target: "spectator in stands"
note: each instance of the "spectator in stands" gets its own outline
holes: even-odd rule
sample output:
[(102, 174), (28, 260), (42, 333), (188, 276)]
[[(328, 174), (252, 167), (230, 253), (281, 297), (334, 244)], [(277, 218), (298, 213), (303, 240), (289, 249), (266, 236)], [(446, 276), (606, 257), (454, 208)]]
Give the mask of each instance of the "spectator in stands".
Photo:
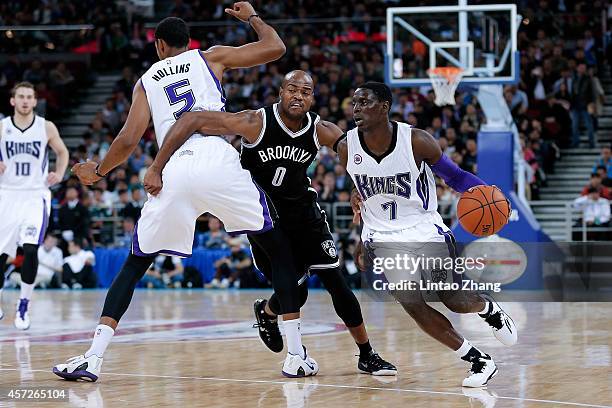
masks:
[(61, 250), (57, 246), (57, 239), (51, 233), (46, 235), (43, 245), (38, 248), (38, 260), (39, 264), (37, 272), (35, 284), (41, 288), (54, 287), (59, 287), (59, 280), (53, 284), (54, 276), (61, 276), (63, 261), (63, 255)]
[(572, 146), (577, 147), (580, 141), (579, 126), (581, 122), (584, 122), (587, 128), (589, 140), (589, 144), (591, 148), (595, 146), (595, 139), (593, 123), (591, 116), (588, 111), (588, 105), (594, 101), (594, 92), (592, 79), (587, 72), (587, 67), (585, 63), (581, 62), (577, 66), (572, 88), (571, 95), (572, 132)]
[(228, 257), (222, 258), (215, 262), (216, 273), (213, 279), (209, 284), (205, 285), (206, 288), (227, 288), (231, 286), (235, 288), (240, 288), (241, 275), (253, 273), (253, 263), (249, 254), (242, 248), (241, 241), (235, 238), (229, 241), (231, 253)]
[(137, 145), (134, 151), (128, 160), (129, 167), (132, 172), (138, 174), (145, 165), (145, 156), (142, 147), (139, 145)]
[(330, 171), (325, 173), (323, 180), (322, 190), (319, 193), (319, 201), (323, 202), (332, 203), (337, 202), (336, 185), (336, 181), (334, 172)]
[[(582, 218), (579, 222), (579, 225), (586, 224), (588, 231), (588, 227), (609, 227), (610, 223), (610, 204), (609, 200), (600, 196), (598, 189), (592, 187), (587, 190), (587, 195), (576, 198), (573, 203), (574, 208), (582, 210)], [(589, 233), (589, 239), (601, 239), (607, 236), (607, 233), (591, 233)]]
[(93, 269), (95, 262), (95, 256), (93, 252), (83, 249), (80, 243), (76, 241), (71, 241), (68, 246), (69, 256), (64, 259), (62, 275), (62, 288), (70, 288), (74, 289), (89, 288), (93, 288), (97, 287), (97, 276)]
[(595, 164), (593, 168), (593, 172), (596, 172), (598, 166), (605, 166), (607, 170), (607, 174), (612, 174), (612, 151), (610, 147), (611, 146), (604, 146), (601, 150), (601, 156)]
[(116, 238), (116, 245), (119, 247), (130, 248), (132, 244), (133, 234), (134, 233), (135, 221), (132, 217), (127, 217), (122, 220), (122, 234)]
[(181, 259), (177, 256), (158, 255), (141, 281), (147, 288), (156, 288), (156, 289), (169, 287), (174, 288), (181, 288), (183, 279), (183, 272), (184, 270)]
[(59, 228), (65, 241), (80, 241), (89, 238), (90, 218), (88, 209), (80, 202), (77, 188), (71, 187), (66, 190), (65, 201), (64, 205), (59, 209), (58, 214)]
[(606, 166), (601, 165), (596, 167), (597, 175), (598, 173), (601, 179), (601, 184), (605, 187), (609, 188), (612, 187), (612, 178), (609, 178), (608, 175)]
[(45, 80), (47, 76), (46, 71), (43, 67), (42, 62), (37, 59), (31, 62), (31, 68), (26, 70), (23, 75), (23, 80), (31, 83), (35, 85), (39, 84)]
[(466, 169), (472, 173), (476, 174), (477, 166), (477, 149), (476, 140), (469, 138), (466, 143), (465, 152), (463, 156), (463, 164)]
[(208, 225), (209, 231), (203, 234), (201, 241), (204, 247), (210, 249), (222, 249), (228, 247), (226, 242), (228, 235), (222, 228), (220, 220), (214, 216), (210, 216), (208, 221)]
[(139, 219), (142, 208), (135, 204), (130, 200), (130, 196), (127, 189), (123, 189), (118, 191), (119, 197), (119, 205), (123, 206), (118, 213), (119, 217), (124, 218), (131, 218), (135, 220)]
[(606, 187), (602, 184), (602, 179), (599, 173), (592, 173), (590, 177), (589, 183), (583, 188), (581, 192), (581, 196), (587, 195), (589, 190), (593, 188), (597, 190), (600, 196), (606, 199), (610, 199), (612, 198), (611, 194), (612, 192)]
[(103, 123), (109, 127), (112, 131), (116, 132), (119, 130), (120, 120), (120, 116), (115, 107), (115, 100), (112, 98), (107, 98), (105, 105), (102, 111), (102, 119)]

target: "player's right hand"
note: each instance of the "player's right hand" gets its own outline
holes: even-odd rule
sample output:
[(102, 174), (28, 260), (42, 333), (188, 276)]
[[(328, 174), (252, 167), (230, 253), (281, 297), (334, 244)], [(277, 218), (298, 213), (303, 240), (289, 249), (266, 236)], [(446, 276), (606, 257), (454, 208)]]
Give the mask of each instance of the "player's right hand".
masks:
[(256, 14), (256, 13), (252, 5), (249, 2), (243, 1), (234, 3), (233, 8), (225, 8), (225, 12), (241, 20), (242, 21), (247, 22), (250, 16)]
[(157, 196), (161, 190), (163, 186), (162, 176), (160, 171), (154, 166), (150, 166), (147, 170), (144, 177), (144, 187), (147, 192), (148, 193), (154, 196)]
[(0, 177), (4, 173), (6, 169), (6, 165), (2, 162), (0, 162)]
[(366, 268), (365, 263), (365, 255), (363, 242), (360, 240), (357, 244), (355, 248), (354, 255), (353, 253), (354, 262), (358, 269), (363, 272)]

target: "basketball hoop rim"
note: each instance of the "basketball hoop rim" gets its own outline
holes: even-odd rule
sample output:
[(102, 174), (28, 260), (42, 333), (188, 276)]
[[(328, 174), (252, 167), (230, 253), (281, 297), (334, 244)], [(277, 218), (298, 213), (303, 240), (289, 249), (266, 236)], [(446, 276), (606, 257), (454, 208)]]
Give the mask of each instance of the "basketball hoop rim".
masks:
[(458, 78), (460, 79), (465, 69), (458, 67), (434, 67), (427, 70), (428, 75), (433, 79), (434, 76), (440, 77), (444, 77), (449, 83), (453, 83)]

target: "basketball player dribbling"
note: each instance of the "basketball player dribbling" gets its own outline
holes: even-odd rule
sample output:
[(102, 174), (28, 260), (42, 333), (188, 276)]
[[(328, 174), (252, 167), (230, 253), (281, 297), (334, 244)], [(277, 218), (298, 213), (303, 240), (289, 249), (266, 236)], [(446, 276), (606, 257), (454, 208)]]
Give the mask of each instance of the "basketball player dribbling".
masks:
[[(389, 120), (389, 113), (392, 103), (391, 89), (383, 83), (370, 82), (360, 86), (353, 95), (353, 116), (357, 127), (349, 131), (337, 148), (341, 162), (353, 180), (361, 198), (360, 206), (354, 206), (354, 211), (360, 213), (364, 225), (361, 237), (370, 260), (393, 258), (402, 251), (410, 257), (419, 257), (422, 253), (454, 258), (454, 237), (438, 213), (434, 175), (438, 175), (453, 189), (460, 192), (485, 183), (477, 177), (462, 170), (443, 154), (436, 140), (426, 132), (406, 124)], [(457, 332), (445, 316), (427, 304), (419, 290), (391, 291), (393, 296), (425, 332), (454, 351), (459, 358), (472, 364), (469, 374), (463, 381), (463, 387), (484, 387), (497, 372), (497, 367), (491, 357), (475, 347)], [(491, 297), (471, 292), (457, 291), (438, 291), (438, 296), (448, 309), (457, 313), (476, 313), (490, 325), (495, 336), (501, 343), (510, 346), (517, 342), (517, 330), (512, 320)], [(404, 280), (453, 281), (453, 271), (420, 269), (409, 273), (396, 267), (384, 272), (390, 283)], [(358, 252), (356, 259), (362, 258)]]
[[(51, 194), (48, 188), (62, 181), (69, 159), (69, 153), (53, 123), (37, 115), (34, 111), (37, 102), (34, 86), (27, 82), (20, 82), (12, 89), (10, 102), (14, 109), (13, 116), (5, 118), (0, 122), (0, 299), (4, 282), (4, 270), (8, 257), (15, 257), (18, 246), (22, 246), (24, 254), (21, 276), (20, 299), (18, 303), (14, 323), (16, 328), (24, 330), (30, 328), (29, 303), (33, 293), (38, 266), (38, 248), (43, 242), (48, 223), (51, 206)], [(48, 172), (48, 146), (57, 154), (55, 172)], [(4, 316), (0, 306), (0, 319)]]
[[(318, 371), (317, 363), (307, 355), (300, 338), (297, 275), (288, 256), (290, 250), (273, 224), (273, 209), (265, 195), (253, 182), (250, 174), (240, 166), (238, 153), (223, 137), (194, 134), (166, 166), (164, 175), (165, 187), (158, 196), (149, 198), (135, 227), (131, 253), (109, 289), (100, 321), (95, 331), (91, 347), (83, 354), (53, 368), (53, 372), (63, 378), (97, 380), (105, 351), (121, 318), (129, 305), (136, 285), (158, 254), (191, 256), (196, 219), (205, 212), (212, 213), (224, 223), (228, 232), (253, 234), (252, 238), (261, 245), (273, 268), (275, 290), (279, 291), (283, 319), (293, 323), (286, 326), (287, 335), (302, 347), (302, 355), (287, 356), (282, 372), (293, 377), (313, 375)], [(189, 30), (183, 20), (171, 16), (159, 23), (155, 32), (155, 45), (160, 60), (143, 75), (134, 88), (133, 100), (126, 122), (101, 164), (91, 162), (75, 165), (73, 170), (84, 184), (95, 183), (128, 158), (137, 145), (150, 120), (154, 123), (158, 146), (162, 145), (167, 131), (184, 112), (191, 110), (224, 110), (225, 97), (219, 80), (226, 69), (255, 66), (276, 60), (284, 54), (285, 46), (274, 29), (263, 22), (248, 2), (239, 2), (225, 12), (251, 25), (259, 37), (259, 41), (239, 47), (215, 46), (206, 51), (188, 50)]]
[[(242, 136), (241, 162), (244, 168), (250, 171), (258, 185), (269, 195), (279, 215), (278, 225), (287, 241), (291, 243), (293, 257), (300, 280), (300, 306), (305, 303), (308, 295), (307, 278), (309, 273), (316, 273), (331, 296), (337, 315), (344, 321), (359, 349), (358, 371), (374, 375), (396, 375), (397, 371), (394, 366), (381, 358), (371, 347), (359, 303), (340, 272), (334, 241), (327, 223), (326, 215), (317, 204), (317, 193), (311, 186), (306, 172), (322, 146), (333, 147), (343, 133), (336, 125), (320, 119), (318, 115), (309, 111), (314, 101), (314, 84), (310, 75), (299, 69), (287, 74), (282, 81), (278, 103), (256, 110), (247, 110), (235, 113), (204, 111), (187, 113), (169, 130), (164, 143), (145, 177), (145, 187), (148, 192), (155, 195), (162, 189), (162, 170), (173, 153), (195, 132), (233, 134)], [(258, 299), (254, 307), (260, 336), (265, 345), (273, 352), (280, 352), (283, 348), (283, 341), (278, 326), (277, 317), (279, 313), (278, 294), (273, 294), (269, 301)], [(257, 242), (251, 239), (253, 257), (257, 266), (267, 277), (271, 277), (271, 269)], [(289, 353), (299, 352), (298, 346), (288, 343)]]

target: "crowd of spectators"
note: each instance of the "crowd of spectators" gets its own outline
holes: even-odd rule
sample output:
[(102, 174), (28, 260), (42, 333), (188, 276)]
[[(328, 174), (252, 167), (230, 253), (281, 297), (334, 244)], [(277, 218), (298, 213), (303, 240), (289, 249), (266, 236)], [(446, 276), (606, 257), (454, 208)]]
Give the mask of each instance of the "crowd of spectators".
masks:
[[(520, 0), (518, 5), (529, 24), (520, 25), (519, 46), (521, 53), (521, 79), (518, 85), (505, 87), (504, 95), (518, 128), (524, 157), (529, 166), (529, 196), (537, 200), (539, 187), (546, 184), (546, 175), (554, 171), (554, 163), (562, 147), (577, 146), (580, 121), (588, 132), (590, 145), (596, 143), (597, 115), (601, 113), (603, 92), (597, 74), (603, 62), (601, 37), (594, 19), (583, 17), (602, 7), (602, 1), (575, 2)], [(353, 127), (351, 97), (356, 85), (368, 81), (383, 81), (383, 37), (377, 36), (383, 30), (386, 3), (368, 0), (354, 6), (339, 0), (331, 0), (325, 8), (315, 0), (257, 1), (252, 3), (268, 19), (332, 17), (348, 17), (342, 22), (276, 24), (287, 47), (287, 54), (280, 60), (262, 67), (229, 71), (223, 79), (228, 111), (258, 108), (276, 101), (283, 74), (297, 68), (310, 72), (316, 84), (314, 110), (325, 120), (332, 121), (345, 131)], [(157, 58), (147, 29), (138, 17), (129, 23), (117, 11), (115, 1), (86, 1), (78, 2), (52, 1), (41, 2), (8, 1), (0, 5), (0, 21), (5, 24), (94, 23), (93, 38), (97, 45), (97, 68), (120, 69), (121, 77), (83, 135), (81, 144), (71, 152), (71, 164), (88, 159), (101, 160), (127, 117), (133, 88), (138, 78)], [(92, 188), (80, 185), (74, 177), (68, 177), (54, 195), (55, 210), (50, 229), (60, 234), (65, 252), (69, 242), (85, 242), (90, 246), (129, 246), (132, 231), (146, 197), (141, 180), (157, 149), (153, 127), (146, 132), (133, 156)], [(475, 94), (458, 92), (455, 106), (437, 107), (431, 88), (395, 89), (391, 118), (425, 129), (437, 139), (443, 151), (462, 168), (471, 172), (477, 172), (476, 134), (485, 119)], [(26, 79), (36, 83), (40, 106), (43, 99), (48, 114), (60, 109), (59, 96), (72, 95), (75, 87), (89, 78), (61, 62), (48, 66), (39, 60), (24, 63), (13, 57), (0, 68), (0, 90), (6, 90), (17, 80)], [(247, 26), (234, 23), (222, 12), (228, 1), (175, 1), (169, 10), (156, 10), (159, 15), (177, 15), (189, 21), (208, 20), (228, 21), (228, 25), (192, 29), (192, 35), (202, 49), (218, 44), (240, 45), (255, 38)], [(323, 205), (349, 201), (351, 181), (331, 150), (323, 148), (309, 171), (313, 186)], [(230, 247), (218, 220), (205, 215), (199, 219), (195, 246), (214, 248)], [(441, 211), (447, 222), (451, 220), (458, 196), (439, 180), (436, 186)], [(239, 280), (235, 261), (230, 258), (219, 264), (217, 281), (229, 284)], [(339, 237), (340, 254), (346, 256), (345, 273), (351, 276), (351, 246), (356, 235), (352, 231)], [(169, 268), (156, 267), (148, 276), (147, 285), (159, 286), (159, 278), (165, 286), (163, 271)], [(392, 1), (393, 5), (434, 5), (445, 1)], [(0, 52), (10, 47), (2, 42)], [(19, 43), (16, 50), (28, 45)], [(237, 137), (232, 144), (239, 146)]]

